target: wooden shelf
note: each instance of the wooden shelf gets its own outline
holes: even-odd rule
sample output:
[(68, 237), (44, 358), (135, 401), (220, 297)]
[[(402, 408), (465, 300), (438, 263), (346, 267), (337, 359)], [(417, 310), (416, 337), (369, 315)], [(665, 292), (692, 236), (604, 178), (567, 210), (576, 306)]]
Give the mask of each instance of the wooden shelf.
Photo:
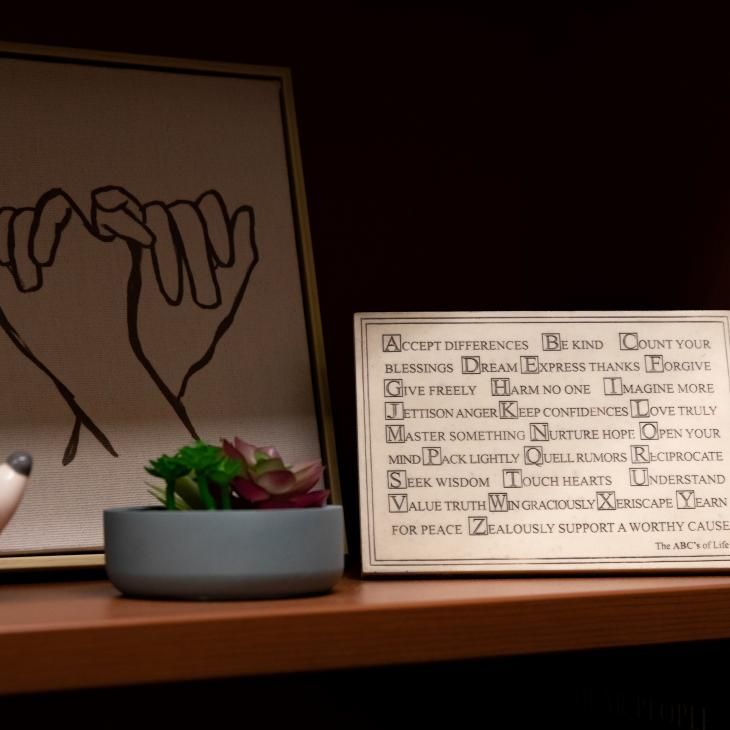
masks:
[(582, 649), (730, 638), (730, 577), (693, 577), (518, 578), (403, 580), (342, 580), (331, 595), (292, 600), (214, 603), (158, 602), (125, 599), (105, 580), (0, 586), (0, 693), (11, 693), (385, 665)]

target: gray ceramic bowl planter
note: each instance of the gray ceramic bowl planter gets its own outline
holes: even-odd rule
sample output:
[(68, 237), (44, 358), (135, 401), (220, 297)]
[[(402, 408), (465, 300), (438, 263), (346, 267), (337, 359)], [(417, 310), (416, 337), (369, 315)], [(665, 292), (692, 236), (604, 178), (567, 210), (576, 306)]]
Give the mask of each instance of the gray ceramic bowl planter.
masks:
[(126, 595), (151, 598), (190, 599), (206, 600), (272, 598), (321, 593), (330, 590), (342, 575), (344, 566), (344, 532), (342, 507), (328, 505), (323, 507), (266, 510), (198, 511), (168, 511), (162, 508), (138, 508), (108, 509), (103, 512), (107, 574), (115, 587)]

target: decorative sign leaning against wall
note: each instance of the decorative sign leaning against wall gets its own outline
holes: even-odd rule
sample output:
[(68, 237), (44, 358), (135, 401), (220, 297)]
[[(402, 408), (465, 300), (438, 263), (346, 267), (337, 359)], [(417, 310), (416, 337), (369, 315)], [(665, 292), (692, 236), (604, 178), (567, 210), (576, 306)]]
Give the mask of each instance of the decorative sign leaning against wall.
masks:
[(369, 573), (429, 573), (519, 571), (710, 570), (730, 568), (730, 509), (727, 490), (730, 471), (730, 323), (728, 311), (651, 312), (375, 313), (355, 316), (358, 398), (359, 469), (364, 572)]
[(101, 563), (103, 508), (154, 502), (142, 470), (149, 460), (199, 438), (216, 443), (225, 435), (242, 434), (259, 445), (276, 444), (296, 462), (322, 455), (330, 488), (337, 494), (335, 461), (314, 276), (289, 75), (287, 70), (21, 46), (0, 46), (0, 86), (3, 104), (0, 126), (0, 362), (2, 373), (0, 458), (21, 447), (34, 453), (33, 480), (20, 510), (0, 538), (0, 568)]

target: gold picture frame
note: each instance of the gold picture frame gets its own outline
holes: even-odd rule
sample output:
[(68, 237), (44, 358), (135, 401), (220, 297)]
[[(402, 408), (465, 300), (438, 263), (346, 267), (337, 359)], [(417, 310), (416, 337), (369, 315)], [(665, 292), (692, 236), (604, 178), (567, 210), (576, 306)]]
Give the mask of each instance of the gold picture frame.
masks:
[[(296, 369), (294, 379), (300, 382), (293, 415), (289, 414), (279, 400), (276, 412), (282, 414), (281, 423), (274, 420), (261, 428), (262, 438), (272, 438), (283, 433), (284, 445), (291, 441), (293, 449), (311, 447), (313, 443), (311, 433), (314, 428), (325, 468), (327, 486), (335, 503), (340, 503), (340, 494), (335, 441), (328, 386), (322, 329), (318, 300), (314, 261), (309, 225), (290, 71), (281, 67), (252, 66), (217, 62), (18, 44), (1, 43), (0, 48), (0, 76), (5, 66), (5, 78), (13, 79), (13, 83), (3, 85), (6, 109), (12, 109), (15, 121), (0, 130), (0, 167), (5, 165), (5, 186), (0, 185), (0, 244), (4, 235), (16, 245), (9, 227), (3, 235), (3, 224), (10, 226), (24, 210), (29, 222), (37, 208), (30, 207), (50, 188), (57, 194), (64, 186), (52, 175), (53, 171), (60, 171), (56, 177), (64, 178), (63, 140), (72, 140), (84, 151), (89, 144), (89, 166), (80, 165), (77, 153), (67, 159), (68, 167), (75, 167), (73, 185), (77, 191), (86, 191), (95, 186), (94, 195), (98, 194), (100, 177), (88, 169), (99, 164), (100, 149), (105, 154), (108, 149), (110, 178), (117, 176), (124, 180), (111, 193), (126, 189), (127, 181), (136, 180), (139, 187), (153, 189), (147, 184), (156, 171), (163, 170), (165, 178), (153, 195), (168, 201), (180, 195), (190, 197), (190, 192), (177, 193), (175, 179), (182, 181), (180, 187), (202, 191), (217, 172), (209, 157), (205, 155), (206, 144), (228, 139), (235, 148), (234, 158), (239, 152), (234, 132), (239, 117), (250, 122), (250, 127), (241, 127), (241, 155), (252, 161), (251, 168), (241, 165), (237, 168), (231, 162), (227, 190), (236, 190), (235, 169), (240, 170), (250, 197), (256, 198), (257, 203), (250, 207), (251, 237), (254, 229), (253, 220), (256, 209), (256, 242), (251, 243), (252, 249), (270, 246), (270, 270), (261, 264), (268, 252), (256, 257), (257, 267), (253, 274), (246, 296), (254, 299), (248, 317), (250, 323), (257, 315), (278, 317), (274, 346), (266, 339), (272, 336), (265, 323), (245, 338), (258, 344), (258, 352), (255, 357), (258, 371), (271, 369), (271, 380), (290, 372), (282, 363), (287, 338), (306, 345), (299, 348), (298, 357), (302, 358), (301, 349), (307, 349), (309, 394), (305, 392), (304, 368)], [(68, 520), (79, 520), (79, 534), (86, 538), (90, 528), (100, 534), (102, 508), (120, 503), (119, 495), (110, 488), (101, 495), (98, 502), (84, 511), (79, 505), (79, 500), (97, 497), (92, 480), (85, 488), (67, 478), (68, 497), (66, 502), (52, 489), (53, 474), (63, 474), (64, 466), (51, 467), (47, 464), (37, 478), (34, 472), (25, 502), (0, 539), (0, 570), (16, 569), (61, 568), (103, 565), (103, 553), (96, 547), (74, 544), (73, 532), (68, 532)], [(88, 446), (89, 462), (98, 482), (110, 455), (88, 436), (90, 421), (79, 420), (78, 412), (74, 435), (66, 449), (64, 459), (78, 455), (76, 451)], [(246, 382), (231, 363), (231, 357), (225, 358), (211, 345), (206, 352), (188, 371), (181, 390), (167, 389), (181, 400), (189, 377), (221, 360), (221, 378), (233, 380), (232, 388), (242, 392), (246, 390)], [(165, 148), (171, 135), (178, 134), (178, 148), (185, 151), (188, 159), (182, 163), (171, 153), (165, 157), (153, 147), (145, 148), (153, 152), (132, 163), (138, 137), (130, 137), (129, 126), (151, 130), (161, 148)], [(21, 528), (32, 534), (39, 525), (35, 520), (49, 526), (52, 534), (61, 525), (65, 532), (57, 540), (57, 546), (41, 545), (18, 549), (18, 534)], [(21, 364), (16, 363), (10, 375), (10, 386), (22, 390), (22, 378), (30, 371), (35, 378), (39, 371), (29, 367), (28, 354), (33, 348), (32, 341), (22, 330), (13, 344), (19, 347), (30, 341)], [(225, 319), (228, 326), (218, 323), (217, 338), (222, 328), (226, 339), (220, 340), (228, 346), (235, 340), (235, 333), (230, 331), (242, 317), (238, 309), (241, 302), (241, 297)], [(286, 280), (289, 275), (288, 298), (283, 304), (277, 300), (276, 306), (265, 308), (261, 303), (266, 292), (270, 297), (275, 283)], [(185, 285), (194, 297), (193, 264), (182, 255), (182, 263), (177, 262), (181, 296)], [(0, 405), (0, 412), (5, 411), (4, 421), (9, 425), (14, 417), (27, 434), (35, 432), (23, 421), (23, 414), (15, 415), (10, 410), (17, 407), (12, 397), (7, 397)], [(3, 312), (2, 289), (6, 289), (9, 298), (22, 299), (21, 313), (29, 299), (16, 296), (10, 277), (0, 278), (0, 313)], [(27, 286), (23, 292), (21, 265), (9, 266), (6, 260), (4, 272), (0, 267), (0, 274), (13, 273), (18, 290), (25, 294), (33, 289)], [(0, 444), (9, 452), (15, 448), (12, 428), (8, 425), (3, 434), (0, 426)], [(127, 435), (127, 441), (132, 444), (130, 462), (145, 451), (136, 433)], [(57, 423), (52, 417), (48, 424), (41, 422), (38, 432), (49, 432), (48, 443), (54, 442)], [(58, 159), (46, 165), (46, 156), (31, 157), (38, 152), (33, 145), (52, 150)], [(68, 87), (62, 96), (64, 103), (49, 99), (43, 103), (45, 89), (52, 97), (64, 83)], [(206, 382), (212, 398), (221, 392), (220, 378), (214, 380), (211, 376)], [(41, 492), (56, 502), (55, 515), (43, 510)], [(254, 183), (256, 174), (260, 176), (270, 197), (260, 199)], [(3, 549), (3, 540), (10, 529), (16, 527), (16, 519), (18, 523), (13, 547)], [(220, 197), (224, 212), (226, 204), (239, 205), (243, 202), (230, 192)], [(206, 432), (215, 432), (217, 412), (205, 415)], [(304, 431), (311, 435), (300, 442), (294, 425), (297, 420), (305, 425)], [(227, 413), (221, 422), (221, 427), (238, 422), (236, 414)], [(36, 264), (39, 276), (46, 270), (33, 254), (31, 241), (30, 264)], [(95, 232), (102, 238), (107, 229), (101, 219), (97, 219)], [(63, 193), (66, 201), (84, 200), (85, 192), (77, 192), (75, 196)], [(287, 332), (288, 326), (281, 328), (282, 322), (301, 323), (303, 319), (305, 332), (296, 326)], [(210, 105), (209, 116), (199, 115), (201, 99)], [(42, 418), (43, 405), (33, 405), (36, 422)], [(241, 400), (242, 424), (246, 422), (245, 395)], [(120, 138), (125, 138), (132, 151), (120, 149)], [(84, 204), (78, 203), (77, 218), (84, 219)], [(38, 231), (38, 223), (36, 219), (31, 225), (31, 239)], [(98, 146), (96, 137), (104, 137), (108, 140), (107, 146)], [(241, 350), (245, 368), (253, 367), (245, 353)], [(192, 91), (189, 103), (183, 103), (187, 87)], [(55, 375), (53, 367), (48, 366), (41, 375)], [(221, 168), (229, 158), (224, 152), (220, 154)], [(139, 463), (140, 482), (144, 479), (143, 463)], [(66, 517), (66, 507), (72, 505), (79, 508), (67, 512), (72, 516)], [(37, 127), (37, 136), (28, 133), (28, 128)], [(159, 119), (164, 119), (165, 130), (160, 131)], [(154, 259), (155, 272), (159, 274), (158, 259)], [(195, 123), (209, 126), (197, 131)], [(54, 379), (51, 384), (61, 393), (59, 385)], [(205, 142), (199, 148), (195, 142), (200, 138)], [(291, 304), (291, 313), (287, 314), (285, 303)], [(36, 198), (29, 200), (33, 190), (37, 190)], [(271, 383), (272, 392), (277, 393), (276, 383)], [(250, 420), (256, 432), (258, 422)], [(267, 224), (270, 235), (262, 233)], [(47, 394), (40, 399), (55, 400)], [(48, 142), (49, 133), (54, 139), (58, 132), (58, 138)], [(69, 545), (63, 547), (64, 534)], [(26, 313), (26, 322), (34, 320)], [(300, 295), (292, 290), (298, 285)], [(98, 524), (93, 521), (98, 510)], [(144, 431), (138, 423), (135, 430)], [(256, 139), (260, 131), (263, 141)], [(183, 282), (183, 274), (191, 277)], [(314, 408), (314, 414), (310, 413), (310, 403)], [(211, 264), (212, 271), (220, 264)], [(254, 267), (250, 264), (247, 277)], [(231, 251), (234, 236), (231, 231)], [(69, 343), (69, 349), (75, 349), (75, 345)], [(128, 470), (117, 478), (123, 479)], [(150, 201), (150, 193), (143, 200)], [(269, 316), (269, 309), (277, 311)], [(291, 366), (296, 367), (297, 356)], [(147, 113), (152, 121), (146, 122)]]

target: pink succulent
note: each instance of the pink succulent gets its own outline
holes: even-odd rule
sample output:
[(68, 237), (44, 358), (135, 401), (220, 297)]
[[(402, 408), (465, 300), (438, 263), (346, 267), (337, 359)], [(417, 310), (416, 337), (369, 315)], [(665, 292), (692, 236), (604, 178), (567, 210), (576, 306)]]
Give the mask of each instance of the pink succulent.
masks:
[(256, 447), (236, 437), (233, 443), (223, 439), (223, 449), (226, 455), (241, 462), (242, 466), (241, 474), (232, 481), (233, 491), (244, 500), (257, 508), (264, 509), (318, 507), (324, 505), (329, 494), (328, 490), (316, 488), (324, 470), (320, 460), (311, 461), (291, 467), (286, 466), (275, 447)]

